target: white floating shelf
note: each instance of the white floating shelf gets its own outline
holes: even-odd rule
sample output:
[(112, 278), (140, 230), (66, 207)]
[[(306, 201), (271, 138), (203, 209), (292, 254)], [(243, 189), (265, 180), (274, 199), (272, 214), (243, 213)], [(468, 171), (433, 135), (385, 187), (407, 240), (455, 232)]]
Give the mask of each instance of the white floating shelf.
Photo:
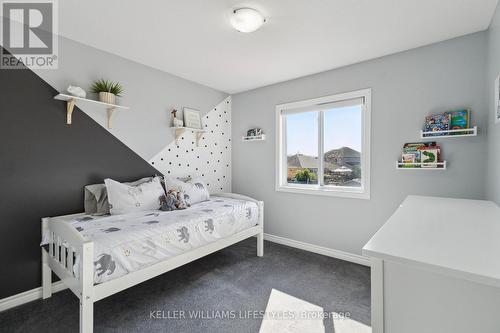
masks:
[(112, 118), (113, 112), (117, 109), (129, 109), (129, 107), (107, 103), (85, 98), (78, 97), (66, 94), (58, 94), (53, 98), (57, 100), (67, 101), (67, 124), (72, 124), (72, 115), (75, 104), (77, 105), (86, 103), (95, 104), (106, 108), (108, 117), (108, 128), (112, 128)]
[(435, 131), (425, 132), (422, 130), (420, 130), (420, 137), (424, 139), (428, 139), (430, 138), (434, 139), (453, 138), (464, 137), (477, 136), (477, 126), (472, 127), (474, 128), (462, 129), (451, 130)]
[(206, 131), (202, 129), (193, 128), (185, 127), (171, 127), (174, 131), (176, 145), (177, 144), (179, 143), (179, 138), (183, 133), (187, 131), (191, 131), (195, 135), (196, 139), (196, 143), (197, 147), (199, 145), (199, 141), (203, 135)]
[(446, 161), (433, 163), (405, 163), (397, 161), (396, 168), (400, 170), (429, 170), (427, 171), (436, 170), (446, 170), (447, 166), (447, 162)]
[(242, 137), (242, 141), (264, 141), (265, 139), (265, 134), (261, 134), (263, 135), (255, 136), (244, 136)]

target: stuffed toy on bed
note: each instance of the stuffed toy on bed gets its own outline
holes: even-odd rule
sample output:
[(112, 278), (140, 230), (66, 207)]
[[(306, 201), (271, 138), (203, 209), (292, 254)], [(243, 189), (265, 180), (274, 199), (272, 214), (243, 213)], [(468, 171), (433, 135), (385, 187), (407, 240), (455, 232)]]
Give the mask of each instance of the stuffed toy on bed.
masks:
[(161, 197), (160, 198), (160, 210), (165, 211), (181, 210), (190, 207), (190, 205), (186, 203), (183, 192), (173, 190), (169, 190), (166, 194)]

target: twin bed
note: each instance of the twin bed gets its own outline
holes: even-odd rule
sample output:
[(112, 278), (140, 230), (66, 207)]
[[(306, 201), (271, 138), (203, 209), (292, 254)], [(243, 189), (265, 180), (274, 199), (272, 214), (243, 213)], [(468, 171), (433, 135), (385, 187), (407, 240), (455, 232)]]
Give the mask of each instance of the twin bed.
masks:
[(166, 212), (157, 210), (99, 217), (82, 214), (78, 214), (42, 219), (42, 287), (44, 299), (50, 297), (52, 292), (51, 272), (55, 273), (63, 282), (80, 299), (80, 333), (93, 331), (93, 303), (106, 297), (250, 237), (257, 236), (257, 256), (263, 256), (263, 202), (244, 196), (230, 193), (214, 195), (207, 201), (195, 204), (185, 210)]

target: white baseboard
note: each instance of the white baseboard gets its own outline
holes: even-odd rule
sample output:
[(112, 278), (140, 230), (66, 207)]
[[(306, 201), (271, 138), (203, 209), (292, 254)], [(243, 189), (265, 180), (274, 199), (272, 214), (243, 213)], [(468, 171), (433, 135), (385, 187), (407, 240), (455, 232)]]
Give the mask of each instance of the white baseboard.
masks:
[(347, 261), (366, 266), (370, 267), (370, 259), (367, 257), (338, 250), (328, 248), (303, 242), (269, 234), (265, 233), (263, 238), (268, 241), (292, 247), (315, 253)]
[[(0, 312), (1, 312), (14, 307), (36, 300), (42, 298), (42, 286), (34, 289), (23, 292), (0, 300)], [(67, 288), (61, 281), (57, 281), (52, 284), (52, 292), (54, 293), (63, 290)]]

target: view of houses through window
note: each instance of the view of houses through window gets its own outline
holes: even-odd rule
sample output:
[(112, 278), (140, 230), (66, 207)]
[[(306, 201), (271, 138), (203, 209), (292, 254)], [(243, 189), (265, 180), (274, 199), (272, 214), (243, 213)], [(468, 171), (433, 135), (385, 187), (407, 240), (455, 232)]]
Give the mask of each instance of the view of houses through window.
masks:
[[(319, 111), (310, 111), (286, 115), (287, 184), (304, 184), (349, 187), (361, 187), (362, 183), (361, 178), (362, 105), (333, 108)], [(323, 172), (318, 172), (321, 165), (318, 157), (320, 150), (324, 151), (322, 164)], [(321, 140), (319, 137), (320, 125), (323, 134)], [(320, 182), (319, 176), (323, 178)], [(322, 143), (322, 149), (319, 148)]]

